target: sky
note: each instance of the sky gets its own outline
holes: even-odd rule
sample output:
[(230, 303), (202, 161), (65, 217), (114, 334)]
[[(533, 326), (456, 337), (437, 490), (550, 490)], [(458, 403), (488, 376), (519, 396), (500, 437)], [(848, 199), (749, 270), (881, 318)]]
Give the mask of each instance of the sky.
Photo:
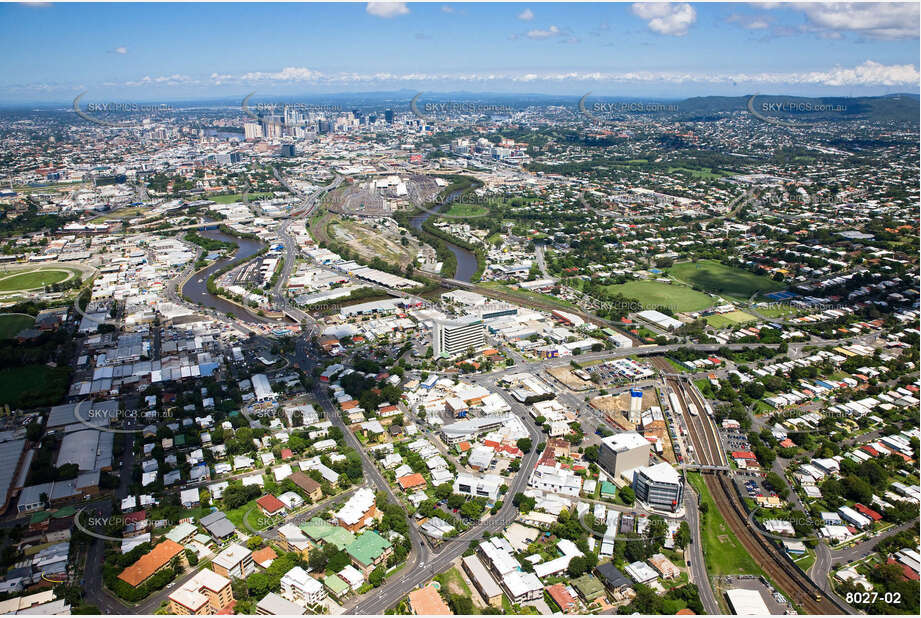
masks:
[(808, 4), (804, 3), (451, 3), (354, 2), (337, 4), (251, 3), (94, 4), (84, 3), (0, 3), (0, 102), (66, 102), (87, 91), (86, 100), (168, 101), (239, 96), (255, 91), (258, 96), (387, 91), (530, 93), (665, 98), (711, 95), (739, 96), (756, 92), (804, 96), (857, 96), (919, 91), (919, 5), (915, 3)]

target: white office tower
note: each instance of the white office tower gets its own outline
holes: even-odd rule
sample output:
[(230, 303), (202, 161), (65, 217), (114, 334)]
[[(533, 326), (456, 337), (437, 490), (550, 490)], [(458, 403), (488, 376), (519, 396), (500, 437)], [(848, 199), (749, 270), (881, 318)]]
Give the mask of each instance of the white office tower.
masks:
[(263, 136), (263, 131), (261, 125), (257, 122), (244, 122), (244, 134), (245, 140), (252, 140), (264, 137)]
[(485, 330), (482, 320), (475, 316), (468, 316), (459, 320), (449, 321), (436, 321), (433, 333), (433, 351), (436, 358), (440, 357), (449, 358), (465, 353), (468, 349), (479, 350), (485, 346)]

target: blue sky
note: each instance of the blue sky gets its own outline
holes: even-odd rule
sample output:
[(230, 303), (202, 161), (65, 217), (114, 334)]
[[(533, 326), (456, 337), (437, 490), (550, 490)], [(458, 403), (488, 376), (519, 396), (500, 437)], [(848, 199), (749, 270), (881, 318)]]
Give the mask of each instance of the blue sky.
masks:
[(67, 101), (86, 89), (94, 99), (148, 100), (240, 95), (254, 90), (261, 95), (400, 90), (502, 92), (680, 97), (710, 94), (739, 95), (757, 92), (802, 95), (859, 95), (919, 91), (918, 5), (914, 3), (813, 5), (672, 3), (560, 4), (531, 2), (494, 4), (444, 3), (248, 4), (242, 3), (152, 4), (0, 4), (0, 98), (6, 102)]

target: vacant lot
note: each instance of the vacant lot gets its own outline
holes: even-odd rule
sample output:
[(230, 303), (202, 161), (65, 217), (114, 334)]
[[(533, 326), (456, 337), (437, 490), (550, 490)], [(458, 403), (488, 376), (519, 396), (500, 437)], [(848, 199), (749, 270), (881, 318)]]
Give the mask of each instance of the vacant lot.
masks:
[(34, 323), (34, 318), (28, 315), (20, 314), (0, 314), (0, 339), (10, 338), (14, 336), (23, 329), (31, 327)]
[(73, 274), (70, 271), (58, 269), (43, 269), (9, 274), (0, 274), (0, 292), (24, 290), (39, 288), (66, 280)]
[(733, 311), (728, 313), (709, 316), (706, 319), (707, 323), (714, 328), (723, 328), (754, 321), (757, 319), (753, 316), (743, 311)]
[[(362, 224), (352, 221), (334, 218), (328, 226), (336, 241), (345, 243), (353, 250), (369, 260), (378, 257), (391, 264), (398, 264), (402, 267), (415, 260), (419, 250), (419, 243), (412, 235), (406, 234), (401, 237), (391, 228), (387, 228), (374, 224)], [(407, 245), (402, 245), (402, 239), (406, 239)]]
[(650, 309), (660, 306), (666, 306), (677, 312), (699, 311), (713, 305), (713, 300), (708, 295), (679, 284), (671, 284), (655, 281), (632, 281), (622, 284), (606, 286), (605, 290), (610, 293), (621, 294), (626, 297), (635, 299), (642, 305), (642, 309)]
[(768, 277), (756, 275), (748, 271), (742, 269), (726, 266), (718, 262), (709, 260), (703, 260), (695, 263), (687, 262), (676, 264), (668, 270), (669, 274), (685, 283), (692, 284), (708, 292), (722, 295), (747, 301), (755, 292), (766, 293), (782, 290), (786, 287), (783, 283), (774, 281)]
[(152, 210), (151, 208), (139, 207), (128, 207), (105, 213), (93, 219), (92, 222), (98, 222), (118, 220), (125, 220), (145, 215)]

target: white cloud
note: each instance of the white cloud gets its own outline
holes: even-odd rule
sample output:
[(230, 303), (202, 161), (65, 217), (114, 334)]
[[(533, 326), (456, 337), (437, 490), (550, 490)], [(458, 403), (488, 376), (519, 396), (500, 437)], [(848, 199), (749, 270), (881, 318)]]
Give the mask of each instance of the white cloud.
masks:
[(117, 54), (124, 55), (128, 53), (127, 47), (121, 46), (114, 49), (113, 52)]
[(242, 81), (260, 81), (265, 80), (290, 82), (311, 81), (317, 81), (324, 77), (323, 73), (308, 68), (300, 67), (287, 67), (277, 72), (250, 72), (241, 76)]
[(834, 31), (851, 31), (871, 37), (884, 39), (919, 38), (919, 21), (921, 13), (916, 2), (892, 3), (800, 3), (789, 5), (802, 10), (811, 24), (817, 28)]
[(533, 40), (542, 40), (558, 36), (561, 34), (560, 28), (552, 24), (548, 29), (533, 29), (527, 32), (526, 36)]
[(727, 18), (727, 22), (737, 24), (746, 29), (753, 30), (762, 30), (770, 27), (770, 22), (767, 18), (759, 16), (749, 16), (737, 14), (734, 14)]
[[(543, 84), (581, 83), (586, 90), (612, 84), (663, 84), (738, 85), (754, 92), (771, 87), (777, 90), (793, 86), (838, 87), (895, 87), (913, 89), (921, 82), (921, 74), (915, 65), (887, 65), (867, 59), (861, 64), (850, 67), (837, 66), (824, 70), (782, 73), (776, 72), (691, 72), (669, 71), (590, 72), (570, 71), (540, 72), (418, 73), (326, 73), (305, 67), (287, 67), (277, 71), (260, 71), (241, 74), (214, 73), (199, 79), (184, 75), (147, 76), (121, 84), (128, 87), (206, 86), (231, 85), (244, 87), (301, 84), (346, 88), (361, 84), (391, 87), (415, 87), (462, 84), (467, 87), (515, 84), (531, 84), (531, 88)], [(2, 88), (20, 91), (41, 91), (51, 87), (58, 89), (71, 89), (69, 84), (0, 84)], [(572, 41), (562, 32), (559, 39), (560, 44)]]
[[(412, 73), (404, 74), (382, 73), (347, 73), (327, 74), (304, 67), (288, 67), (276, 72), (250, 72), (233, 79), (227, 75), (212, 75), (213, 80), (218, 78), (223, 82), (249, 83), (255, 81), (310, 82), (320, 84), (348, 84), (366, 82), (434, 82), (453, 81), (475, 83), (506, 82), (521, 83), (545, 81), (550, 82), (578, 81), (585, 82), (622, 82), (711, 83), (720, 84), (741, 83), (755, 85), (793, 85), (800, 84), (824, 86), (916, 86), (921, 80), (921, 74), (914, 65), (885, 65), (868, 59), (863, 64), (849, 68), (840, 66), (824, 71), (781, 73), (722, 73), (706, 72), (702, 73), (659, 71), (607, 72), (563, 72), (525, 73), (503, 72), (469, 73)], [(560, 36), (565, 33), (557, 28), (551, 36)], [(570, 42), (569, 38), (560, 42)]]
[(534, 19), (534, 13), (528, 8), (527, 8), (517, 15), (517, 19), (524, 21), (530, 21)]
[(633, 14), (641, 19), (646, 20), (649, 29), (659, 34), (675, 36), (682, 36), (687, 33), (689, 26), (696, 22), (696, 11), (688, 3), (635, 3), (631, 6)]
[(411, 13), (405, 2), (368, 2), (366, 6), (366, 13), (383, 18), (390, 18)]
[(445, 13), (451, 14), (455, 13), (455, 8), (449, 5), (443, 5), (442, 4), (441, 11)]

